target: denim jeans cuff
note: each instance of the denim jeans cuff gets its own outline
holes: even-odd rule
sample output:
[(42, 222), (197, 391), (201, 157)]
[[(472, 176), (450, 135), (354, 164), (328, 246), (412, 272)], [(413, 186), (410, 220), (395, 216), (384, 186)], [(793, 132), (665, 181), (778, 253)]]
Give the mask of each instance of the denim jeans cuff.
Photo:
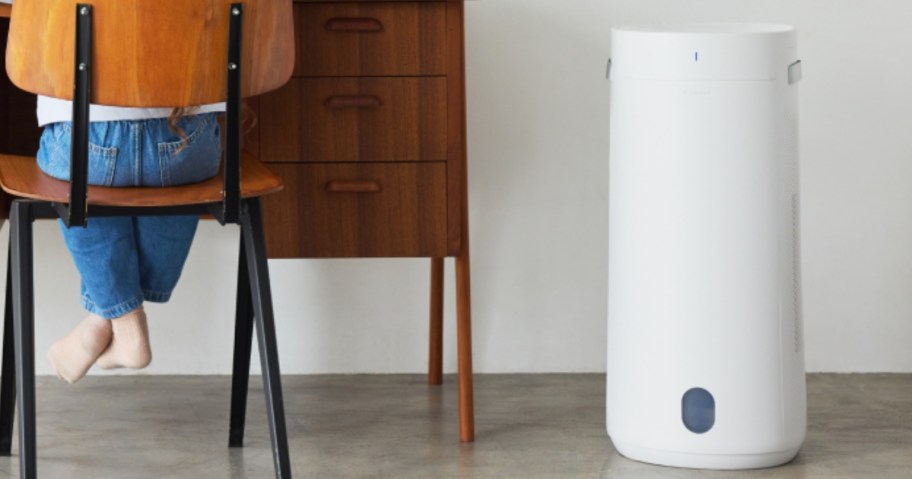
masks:
[(143, 294), (146, 301), (160, 303), (165, 303), (169, 301), (172, 292), (164, 292), (147, 290), (143, 290)]
[(115, 319), (124, 315), (140, 307), (143, 303), (142, 298), (134, 298), (108, 308), (101, 308), (92, 301), (86, 296), (82, 296), (82, 306), (89, 312), (105, 319)]

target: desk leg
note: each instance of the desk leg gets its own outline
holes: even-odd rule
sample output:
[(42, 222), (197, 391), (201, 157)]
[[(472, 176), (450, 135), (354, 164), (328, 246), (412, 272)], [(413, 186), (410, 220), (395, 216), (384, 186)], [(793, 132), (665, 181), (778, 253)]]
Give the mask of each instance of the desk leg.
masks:
[(430, 300), (429, 354), (428, 381), (430, 385), (440, 385), (443, 381), (443, 320), (444, 268), (444, 258), (431, 258)]
[(458, 376), (459, 392), (460, 440), (464, 442), (474, 442), (474, 406), (472, 356), (470, 279), (469, 250), (468, 241), (465, 240), (462, 252), (456, 258), (457, 331)]

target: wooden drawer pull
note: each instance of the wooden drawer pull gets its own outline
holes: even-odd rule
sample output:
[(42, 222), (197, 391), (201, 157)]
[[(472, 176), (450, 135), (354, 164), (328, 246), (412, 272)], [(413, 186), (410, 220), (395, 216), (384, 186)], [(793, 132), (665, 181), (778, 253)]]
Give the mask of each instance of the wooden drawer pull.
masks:
[(381, 32), (384, 28), (383, 24), (379, 19), (373, 18), (332, 18), (326, 22), (325, 28), (329, 31), (334, 32)]
[(325, 188), (326, 191), (332, 193), (378, 193), (382, 191), (380, 183), (374, 180), (332, 180), (326, 183)]
[(350, 96), (331, 96), (326, 100), (325, 105), (329, 108), (335, 109), (356, 108), (364, 108), (375, 109), (382, 106), (382, 102), (380, 98), (372, 95), (352, 95)]

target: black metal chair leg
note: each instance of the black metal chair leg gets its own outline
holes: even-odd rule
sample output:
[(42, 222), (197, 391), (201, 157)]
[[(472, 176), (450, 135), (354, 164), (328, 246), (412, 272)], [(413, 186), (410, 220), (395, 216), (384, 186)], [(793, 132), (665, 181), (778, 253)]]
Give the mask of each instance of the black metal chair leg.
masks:
[(291, 467), (288, 447), (276, 336), (265, 246), (260, 202), (258, 197), (244, 201), (241, 218), (241, 226), (244, 239), (253, 306), (266, 400), (267, 412), (272, 441), (274, 461), (277, 479), (287, 479), (291, 477)]
[(14, 304), (14, 326), (19, 414), (20, 460), (20, 479), (37, 479), (36, 438), (35, 373), (34, 368), (34, 312), (32, 235), (33, 220), (31, 204), (27, 201), (15, 200), (11, 209), (11, 244), (13, 268), (12, 273)]
[(9, 456), (11, 452), (13, 427), (14, 421), (16, 394), (15, 383), (16, 379), (15, 368), (13, 318), (11, 244), (10, 251), (8, 255), (3, 336), (2, 369), (0, 369), (0, 456)]
[(246, 259), (244, 238), (242, 232), (240, 241), (236, 306), (235, 338), (233, 364), (229, 447), (243, 447), (249, 379), (249, 374), (254, 323), (251, 296), (250, 281)]

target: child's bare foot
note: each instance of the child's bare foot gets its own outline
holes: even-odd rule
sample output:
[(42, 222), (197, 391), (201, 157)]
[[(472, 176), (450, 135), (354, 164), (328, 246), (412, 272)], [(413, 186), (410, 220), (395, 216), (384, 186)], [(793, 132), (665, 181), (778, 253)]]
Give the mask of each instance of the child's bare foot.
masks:
[(111, 320), (113, 336), (109, 346), (97, 359), (96, 364), (103, 369), (127, 368), (138, 369), (145, 368), (151, 361), (151, 353), (146, 316), (142, 306), (118, 318)]
[(58, 377), (72, 384), (84, 377), (92, 365), (112, 341), (112, 326), (110, 321), (95, 315), (90, 315), (82, 321), (66, 336), (55, 342), (51, 347), (48, 353), (48, 357)]

